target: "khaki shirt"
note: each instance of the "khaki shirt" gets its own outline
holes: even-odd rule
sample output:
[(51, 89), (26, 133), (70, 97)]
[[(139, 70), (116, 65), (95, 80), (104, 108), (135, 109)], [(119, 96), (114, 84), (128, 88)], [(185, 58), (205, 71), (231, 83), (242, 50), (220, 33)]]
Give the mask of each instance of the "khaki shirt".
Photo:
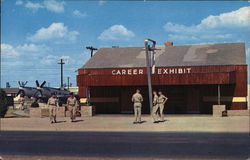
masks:
[(58, 99), (56, 98), (50, 97), (52, 98), (49, 98), (47, 105), (50, 106), (48, 105), (55, 106), (59, 106), (58, 103)]
[(23, 105), (25, 101), (25, 98), (24, 97), (20, 97), (20, 99), (18, 100), (20, 104), (22, 104)]
[(74, 96), (73, 98), (71, 97), (70, 96), (67, 100), (67, 105), (70, 106), (77, 106), (78, 104), (77, 100)]
[(158, 104), (165, 104), (168, 98), (163, 95), (160, 95), (158, 98)]
[(153, 105), (156, 105), (158, 102), (158, 96), (156, 95), (154, 95), (153, 101)]
[(133, 94), (132, 98), (132, 102), (135, 103), (139, 103), (143, 102), (143, 98), (141, 94), (140, 93), (137, 93)]

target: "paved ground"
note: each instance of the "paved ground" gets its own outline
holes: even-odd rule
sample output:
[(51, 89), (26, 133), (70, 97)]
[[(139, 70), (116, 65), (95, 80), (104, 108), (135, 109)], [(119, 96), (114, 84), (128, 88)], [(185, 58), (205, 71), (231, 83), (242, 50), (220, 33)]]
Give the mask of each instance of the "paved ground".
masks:
[(90, 158), (95, 159), (105, 158), (108, 159), (130, 159), (128, 158), (140, 159), (205, 159), (246, 160), (249, 155), (249, 135), (246, 133), (200, 133), (166, 132), (162, 133), (156, 132), (80, 132), (29, 132), (27, 131), (23, 132), (17, 131), (15, 132), (5, 131), (1, 133), (0, 143), (1, 145), (0, 155), (5, 158), (25, 157), (41, 159), (40, 155), (45, 158), (56, 157), (60, 159), (67, 157), (73, 159), (83, 157), (86, 159)]
[(213, 117), (209, 115), (202, 116), (192, 115), (173, 115), (166, 118), (167, 122), (157, 124), (153, 124), (150, 116), (146, 115), (143, 116), (144, 124), (139, 124), (133, 125), (132, 123), (134, 119), (132, 115), (100, 115), (89, 118), (85, 117), (78, 117), (77, 122), (71, 123), (69, 119), (64, 117), (58, 118), (59, 123), (55, 124), (49, 124), (49, 118), (9, 118), (1, 119), (1, 130), (43, 131), (106, 131), (115, 132), (113, 131), (122, 132), (157, 132), (161, 131), (164, 132), (168, 131), (175, 132), (249, 132), (249, 117), (245, 116), (225, 117)]
[(17, 159), (24, 160), (28, 159), (41, 160), (49, 159), (53, 160), (57, 160), (61, 159), (68, 160), (76, 159), (95, 160), (103, 159), (108, 160), (141, 160), (139, 159), (148, 160), (171, 160), (182, 159), (186, 160), (211, 159), (247, 160), (250, 156), (249, 117), (220, 117), (216, 118), (209, 116), (169, 116), (166, 122), (159, 124), (152, 124), (150, 116), (144, 116), (145, 123), (136, 125), (132, 125), (133, 117), (129, 115), (99, 115), (91, 118), (78, 118), (78, 122), (71, 123), (68, 118), (59, 118), (60, 123), (56, 124), (49, 124), (49, 118), (9, 118), (1, 120), (0, 145), (0, 155), (5, 159)]

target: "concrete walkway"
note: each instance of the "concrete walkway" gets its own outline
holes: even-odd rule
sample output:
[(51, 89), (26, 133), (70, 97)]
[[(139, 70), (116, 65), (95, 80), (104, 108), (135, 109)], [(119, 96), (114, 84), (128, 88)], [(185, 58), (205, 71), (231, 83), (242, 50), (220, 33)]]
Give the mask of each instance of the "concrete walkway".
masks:
[(92, 117), (77, 117), (77, 122), (72, 123), (68, 117), (61, 117), (57, 118), (59, 123), (53, 124), (49, 124), (49, 117), (41, 118), (4, 118), (0, 120), (1, 124), (0, 129), (6, 131), (82, 131), (105, 132), (224, 132), (245, 133), (249, 132), (250, 120), (248, 116), (222, 117), (213, 117), (209, 115), (173, 115), (167, 116), (165, 122), (156, 124), (152, 123), (152, 118), (148, 115), (143, 115), (142, 120), (145, 122), (141, 124), (132, 124), (133, 120), (134, 120), (133, 115), (99, 115)]

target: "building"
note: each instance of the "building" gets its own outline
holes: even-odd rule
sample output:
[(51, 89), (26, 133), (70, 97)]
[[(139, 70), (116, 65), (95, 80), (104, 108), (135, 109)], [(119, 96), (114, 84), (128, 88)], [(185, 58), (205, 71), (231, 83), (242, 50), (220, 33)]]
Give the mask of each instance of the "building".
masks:
[(13, 101), (14, 97), (16, 97), (17, 94), (19, 90), (19, 88), (3, 88), (3, 89), (5, 92), (7, 96), (7, 105), (9, 106), (13, 106), (14, 104), (14, 99)]
[[(153, 89), (158, 90), (162, 90), (165, 95), (169, 98), (167, 102), (165, 112), (168, 113), (189, 113), (212, 114), (212, 104), (218, 104), (219, 98), (222, 104), (226, 104), (227, 109), (233, 110), (242, 109), (247, 109), (247, 69), (245, 49), (244, 43), (203, 44), (199, 45), (191, 45), (173, 46), (172, 43), (165, 43), (165, 46), (159, 47), (155, 55), (155, 68), (152, 77), (152, 81)], [(79, 90), (79, 97), (84, 98), (90, 96), (90, 102), (96, 106), (97, 113), (132, 113), (133, 109), (131, 99), (132, 94), (135, 92), (136, 88), (140, 88), (144, 98), (143, 107), (143, 113), (149, 113), (150, 110), (148, 96), (146, 68), (146, 59), (144, 47), (127, 47), (123, 48), (117, 47), (111, 48), (101, 48), (96, 53), (83, 67), (78, 70), (77, 83)]]

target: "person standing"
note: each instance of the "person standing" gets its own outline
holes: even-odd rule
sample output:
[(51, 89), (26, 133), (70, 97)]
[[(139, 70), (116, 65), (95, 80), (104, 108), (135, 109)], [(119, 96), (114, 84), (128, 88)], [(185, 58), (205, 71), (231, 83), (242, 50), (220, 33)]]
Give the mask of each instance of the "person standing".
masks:
[(74, 121), (76, 117), (76, 111), (78, 104), (78, 102), (73, 93), (70, 93), (70, 96), (67, 100), (67, 106), (70, 113), (71, 122), (75, 122)]
[(159, 107), (158, 102), (158, 96), (156, 91), (153, 91), (153, 97), (154, 95), (153, 99), (153, 103), (152, 114), (151, 112), (152, 116), (154, 122), (152, 123), (158, 123), (159, 121), (158, 122), (159, 117), (157, 112)]
[(134, 93), (132, 97), (132, 101), (134, 104), (134, 109), (135, 121), (133, 122), (134, 124), (141, 123), (141, 111), (143, 99), (142, 95), (140, 94), (140, 90), (138, 89), (137, 88), (136, 93)]
[(19, 103), (19, 108), (20, 110), (24, 110), (25, 109), (24, 104), (25, 106), (25, 99), (23, 94), (21, 94), (20, 97), (19, 101), (18, 99)]
[(53, 92), (52, 94), (48, 101), (47, 105), (49, 109), (49, 111), (50, 119), (51, 123), (55, 123), (57, 122), (56, 119), (56, 111), (58, 106), (59, 108), (58, 100), (55, 94)]
[(164, 107), (166, 102), (168, 98), (165, 96), (163, 94), (160, 90), (158, 93), (159, 94), (158, 101), (158, 105), (160, 109), (159, 115), (160, 117), (160, 122), (164, 122)]

